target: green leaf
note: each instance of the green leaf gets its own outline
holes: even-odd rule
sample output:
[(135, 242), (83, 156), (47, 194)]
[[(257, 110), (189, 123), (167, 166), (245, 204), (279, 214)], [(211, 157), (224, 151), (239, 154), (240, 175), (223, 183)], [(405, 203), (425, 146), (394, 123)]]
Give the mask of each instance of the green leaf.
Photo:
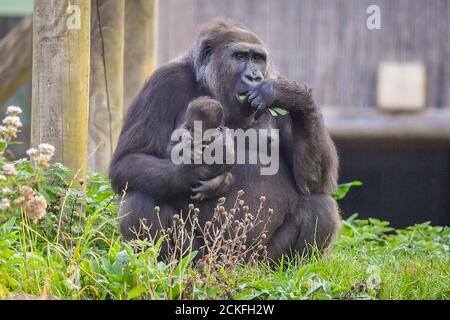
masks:
[(277, 112), (275, 111), (271, 108), (269, 108), (269, 113), (270, 111), (271, 115), (275, 117), (278, 116)]
[(333, 198), (336, 200), (340, 200), (344, 198), (353, 186), (361, 186), (363, 182), (359, 181), (353, 181), (353, 182), (341, 184), (339, 185), (337, 190), (336, 191), (333, 195)]
[(280, 115), (283, 115), (281, 116), (286, 115), (290, 113), (286, 110), (280, 107), (272, 107), (271, 109)]

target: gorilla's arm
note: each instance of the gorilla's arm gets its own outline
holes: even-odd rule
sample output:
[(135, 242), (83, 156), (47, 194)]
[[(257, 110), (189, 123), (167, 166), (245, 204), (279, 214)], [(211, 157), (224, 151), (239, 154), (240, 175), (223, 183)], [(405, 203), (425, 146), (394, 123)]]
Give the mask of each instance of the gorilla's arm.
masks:
[(307, 194), (322, 193), (330, 195), (334, 192), (337, 186), (338, 157), (334, 144), (325, 127), (322, 114), (319, 108), (314, 103), (311, 90), (300, 86), (296, 83), (292, 81), (282, 79), (277, 81), (274, 89), (278, 92), (274, 103), (287, 109), (290, 113), (290, 117), (278, 117), (277, 121), (279, 124), (282, 150), (286, 157), (291, 163), (298, 188), (302, 194)]
[(110, 167), (110, 176), (113, 188), (120, 193), (123, 189), (143, 191), (155, 199), (165, 198), (175, 194), (184, 194), (190, 192), (190, 185), (193, 175), (188, 172), (193, 169), (186, 166), (175, 166), (166, 156), (166, 148), (179, 115), (186, 107), (188, 103), (196, 93), (194, 74), (190, 65), (178, 63), (173, 63), (158, 69), (147, 82), (139, 95), (129, 109), (124, 121), (123, 128)]
[(255, 115), (256, 120), (272, 106), (278, 106), (288, 109), (290, 117), (279, 117), (277, 121), (280, 129), (281, 145), (286, 159), (291, 165), (298, 188), (302, 194), (322, 193), (330, 195), (335, 190), (337, 183), (338, 159), (335, 147), (325, 127), (321, 112), (313, 101), (311, 89), (299, 86), (296, 82), (280, 78), (275, 80), (264, 81), (249, 92), (249, 101), (256, 110)]

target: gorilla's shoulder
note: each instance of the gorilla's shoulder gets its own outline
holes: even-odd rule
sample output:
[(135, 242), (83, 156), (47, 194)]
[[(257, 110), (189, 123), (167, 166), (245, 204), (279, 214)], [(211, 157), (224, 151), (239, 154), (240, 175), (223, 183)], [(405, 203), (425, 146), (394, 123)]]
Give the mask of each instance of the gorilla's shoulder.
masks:
[(147, 90), (169, 90), (169, 92), (164, 92), (171, 95), (172, 97), (175, 93), (179, 94), (181, 89), (183, 91), (188, 89), (189, 91), (195, 87), (196, 83), (196, 79), (194, 70), (192, 64), (187, 62), (170, 62), (158, 68), (150, 77), (147, 81), (145, 86)]

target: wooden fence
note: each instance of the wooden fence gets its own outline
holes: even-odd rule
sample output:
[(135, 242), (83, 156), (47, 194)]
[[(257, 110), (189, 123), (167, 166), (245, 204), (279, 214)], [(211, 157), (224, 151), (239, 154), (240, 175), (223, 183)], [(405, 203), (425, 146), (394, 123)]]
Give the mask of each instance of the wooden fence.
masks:
[[(379, 61), (423, 61), (427, 69), (427, 107), (450, 108), (450, 0), (347, 0), (343, 1), (325, 0), (167, 0), (160, 2), (159, 15), (158, 61), (161, 64), (176, 56), (190, 45), (194, 38), (200, 24), (216, 16), (224, 16), (236, 19), (244, 23), (260, 35), (272, 51), (276, 67), (286, 76), (296, 80), (303, 81), (312, 86), (318, 103), (335, 107), (373, 107), (376, 103), (376, 72)], [(369, 30), (366, 26), (367, 15), (366, 10), (369, 5), (378, 5), (381, 10), (381, 30)]]

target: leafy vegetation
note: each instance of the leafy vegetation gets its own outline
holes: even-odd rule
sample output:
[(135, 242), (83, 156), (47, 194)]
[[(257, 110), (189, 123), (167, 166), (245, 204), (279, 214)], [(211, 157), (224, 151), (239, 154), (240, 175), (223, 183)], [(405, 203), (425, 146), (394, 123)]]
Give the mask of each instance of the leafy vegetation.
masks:
[[(360, 220), (355, 215), (344, 221), (342, 232), (334, 248), (323, 256), (315, 251), (309, 261), (298, 258), (270, 266), (262, 261), (244, 265), (241, 259), (232, 259), (238, 254), (231, 250), (231, 265), (214, 260), (215, 268), (204, 268), (194, 261), (197, 252), (191, 251), (180, 257), (175, 255), (167, 261), (158, 261), (157, 257), (163, 242), (163, 237), (153, 242), (139, 241), (132, 243), (123, 243), (117, 229), (117, 212), (120, 201), (111, 189), (107, 177), (94, 173), (90, 173), (86, 182), (74, 179), (75, 174), (60, 164), (48, 164), (54, 150), (48, 145), (42, 145), (28, 152), (30, 158), (11, 162), (2, 155), (20, 126), (16, 119), (10, 119), (0, 131), (0, 298), (25, 298), (30, 297), (76, 299), (344, 299), (448, 299), (450, 295), (450, 229), (446, 227), (434, 227), (427, 223), (420, 224), (401, 230), (390, 228), (388, 223), (376, 219)], [(359, 186), (360, 181), (341, 185), (335, 195), (335, 199), (342, 199), (352, 186)]]

